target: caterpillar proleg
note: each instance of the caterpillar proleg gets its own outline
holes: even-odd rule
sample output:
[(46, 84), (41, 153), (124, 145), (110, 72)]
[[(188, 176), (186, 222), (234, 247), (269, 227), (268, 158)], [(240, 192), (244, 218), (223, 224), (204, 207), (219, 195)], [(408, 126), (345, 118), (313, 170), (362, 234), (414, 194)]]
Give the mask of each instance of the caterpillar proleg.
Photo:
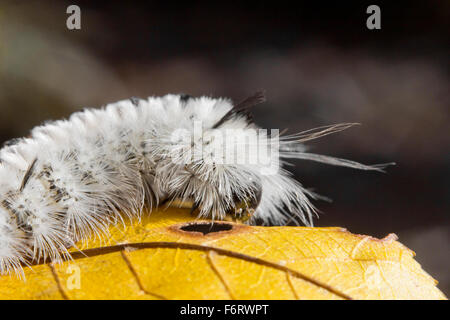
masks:
[(252, 224), (257, 219), (266, 223), (283, 224), (293, 218), (311, 226), (315, 210), (310, 201), (319, 197), (292, 178), (283, 165), (290, 158), (304, 159), (360, 169), (381, 171), (387, 164), (369, 166), (346, 160), (308, 153), (301, 143), (352, 127), (351, 123), (322, 127), (292, 135), (283, 135), (274, 130), (269, 133), (257, 127), (250, 117), (249, 108), (265, 100), (262, 92), (235, 105), (228, 99), (169, 94), (165, 96), (142, 99), (133, 98), (106, 105), (103, 109), (89, 109), (75, 113), (67, 120), (59, 120), (34, 128), (29, 136), (5, 145), (0, 151), (0, 274), (20, 273), (23, 265), (40, 259), (57, 262), (71, 257), (67, 249), (93, 235), (104, 235), (109, 225), (120, 222), (124, 215), (139, 217), (145, 207), (152, 208), (166, 201), (177, 199), (193, 202), (199, 216), (222, 219), (228, 214), (240, 217)]

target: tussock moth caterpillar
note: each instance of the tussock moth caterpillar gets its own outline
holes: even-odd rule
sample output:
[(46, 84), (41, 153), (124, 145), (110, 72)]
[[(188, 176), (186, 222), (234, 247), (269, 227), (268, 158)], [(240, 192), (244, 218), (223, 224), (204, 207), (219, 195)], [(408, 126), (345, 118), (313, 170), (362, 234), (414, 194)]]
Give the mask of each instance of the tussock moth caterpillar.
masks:
[(349, 128), (352, 124), (332, 125), (286, 136), (275, 131), (269, 133), (258, 128), (250, 118), (249, 108), (265, 100), (260, 92), (235, 105), (228, 99), (175, 95), (125, 100), (110, 104), (102, 109), (90, 109), (75, 113), (67, 120), (59, 120), (34, 128), (28, 138), (17, 139), (0, 150), (0, 274), (19, 272), (28, 261), (40, 259), (59, 261), (69, 258), (68, 248), (94, 234), (103, 235), (110, 224), (120, 222), (122, 214), (138, 218), (144, 206), (153, 207), (164, 201), (179, 199), (192, 201), (200, 216), (222, 219), (228, 214), (246, 218), (250, 224), (258, 219), (267, 223), (284, 224), (292, 217), (310, 226), (315, 210), (309, 199), (318, 199), (317, 195), (306, 189), (283, 168), (283, 162), (291, 158), (303, 159), (366, 170), (381, 170), (388, 164), (368, 166), (351, 161), (306, 152), (301, 143)]

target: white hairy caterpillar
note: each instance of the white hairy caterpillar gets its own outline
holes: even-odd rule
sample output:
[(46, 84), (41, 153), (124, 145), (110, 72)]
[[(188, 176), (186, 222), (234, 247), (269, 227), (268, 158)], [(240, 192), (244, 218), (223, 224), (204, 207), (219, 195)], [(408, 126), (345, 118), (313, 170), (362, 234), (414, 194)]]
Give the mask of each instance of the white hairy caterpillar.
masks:
[[(297, 218), (307, 225), (311, 225), (315, 209), (308, 198), (317, 199), (317, 195), (306, 189), (281, 167), (288, 158), (305, 159), (366, 170), (381, 170), (388, 164), (368, 166), (354, 162), (305, 152), (303, 142), (346, 129), (354, 124), (342, 124), (323, 127), (287, 136), (257, 131), (257, 139), (247, 139), (246, 133), (255, 132), (258, 128), (251, 120), (247, 109), (265, 100), (261, 92), (234, 106), (230, 100), (205, 97), (194, 98), (184, 95), (169, 95), (144, 99), (133, 98), (110, 104), (102, 109), (90, 109), (75, 113), (67, 120), (56, 121), (34, 128), (28, 138), (18, 139), (0, 149), (0, 273), (20, 273), (23, 266), (37, 260), (60, 261), (71, 257), (66, 249), (93, 235), (104, 235), (109, 225), (120, 222), (123, 214), (133, 217), (139, 217), (144, 206), (151, 208), (164, 201), (177, 199), (193, 201), (200, 216), (221, 219), (227, 214), (248, 217), (250, 224), (257, 219), (267, 223), (280, 224), (288, 222), (291, 217)], [(240, 161), (263, 146), (269, 151), (252, 162)], [(236, 143), (244, 147), (245, 152), (235, 152)], [(219, 138), (224, 131), (232, 143)], [(223, 161), (228, 154), (233, 154), (234, 161)], [(196, 136), (195, 126), (201, 125), (201, 134)], [(218, 156), (218, 149), (224, 152)]]

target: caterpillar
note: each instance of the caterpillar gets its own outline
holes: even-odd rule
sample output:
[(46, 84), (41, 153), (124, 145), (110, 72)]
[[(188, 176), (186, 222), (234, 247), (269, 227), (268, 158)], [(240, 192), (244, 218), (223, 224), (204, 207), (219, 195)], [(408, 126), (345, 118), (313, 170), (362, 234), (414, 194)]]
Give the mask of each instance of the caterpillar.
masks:
[(389, 164), (365, 165), (356, 162), (306, 152), (304, 142), (349, 128), (353, 122), (322, 127), (290, 135), (260, 129), (252, 120), (250, 108), (266, 100), (262, 91), (252, 96), (236, 104), (226, 98), (197, 97), (181, 94), (173, 94), (145, 99), (133, 98), (109, 104), (101, 109), (88, 109), (72, 114), (69, 119), (50, 122), (34, 128), (29, 136), (6, 143), (0, 151), (0, 274), (24, 273), (22, 267), (36, 260), (58, 262), (71, 258), (68, 248), (92, 236), (106, 234), (109, 225), (120, 223), (126, 215), (131, 218), (140, 217), (144, 207), (152, 208), (175, 199), (191, 201), (198, 216), (221, 220), (230, 214), (249, 223), (285, 224), (293, 219), (311, 227), (316, 210), (310, 200), (321, 197), (298, 183), (284, 167), (289, 159), (302, 159), (365, 170), (382, 171)]

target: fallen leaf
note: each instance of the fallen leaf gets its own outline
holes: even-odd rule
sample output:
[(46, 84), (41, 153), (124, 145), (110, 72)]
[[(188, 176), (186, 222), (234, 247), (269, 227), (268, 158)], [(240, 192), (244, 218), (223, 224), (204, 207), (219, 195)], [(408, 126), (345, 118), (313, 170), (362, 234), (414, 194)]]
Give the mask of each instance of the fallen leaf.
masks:
[(166, 210), (157, 210), (138, 221), (111, 228), (109, 236), (102, 239), (93, 239), (76, 249), (72, 249), (73, 260), (58, 264), (37, 264), (25, 269), (25, 281), (9, 275), (0, 277), (0, 299), (447, 299), (436, 286), (437, 282), (423, 270), (413, 258), (414, 253), (397, 241), (395, 235), (390, 235), (381, 240), (367, 236), (355, 235), (342, 228), (274, 227), (256, 227), (230, 222), (214, 222), (195, 219), (189, 214), (189, 210), (170, 208)]

